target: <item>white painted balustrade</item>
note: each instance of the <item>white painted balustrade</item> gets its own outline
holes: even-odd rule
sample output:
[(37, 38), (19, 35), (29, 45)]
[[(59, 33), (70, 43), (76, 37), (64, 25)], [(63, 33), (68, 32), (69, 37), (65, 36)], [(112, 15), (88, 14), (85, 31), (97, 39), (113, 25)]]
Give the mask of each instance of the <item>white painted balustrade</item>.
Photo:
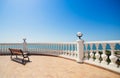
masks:
[(22, 49), (23, 51), (27, 51), (26, 50), (31, 54), (39, 54), (52, 55), (59, 56), (67, 58), (76, 60), (77, 56), (76, 58), (77, 54), (77, 43), (75, 42), (70, 42), (66, 43), (26, 43), (28, 44), (22, 43), (4, 43), (0, 44), (0, 54), (2, 55), (6, 54), (10, 54), (9, 48)]
[(23, 44), (21, 43), (1, 43), (0, 46), (0, 53), (1, 55), (6, 54), (10, 54), (8, 47), (9, 48), (14, 48), (19, 49), (23, 49)]
[[(86, 56), (85, 57), (84, 62), (91, 64), (93, 64), (101, 67), (115, 71), (120, 73), (120, 67), (116, 62), (119, 58), (120, 60), (120, 57), (118, 57), (115, 55), (116, 47), (115, 49), (116, 45), (119, 45), (119, 49), (118, 50), (116, 50), (120, 52), (120, 41), (97, 41), (93, 42), (87, 42), (83, 43), (86, 45), (84, 45), (85, 47), (85, 51), (84, 49), (85, 55), (88, 55)], [(107, 56), (106, 51), (110, 52), (111, 54), (109, 57), (108, 59), (108, 54)], [(89, 54), (86, 53), (90, 52), (90, 59), (88, 56)], [(94, 44), (96, 48), (94, 50), (93, 46)], [(101, 56), (99, 52), (103, 52), (102, 53)], [(99, 49), (101, 44), (101, 47), (102, 45), (101, 49)], [(100, 59), (100, 56), (102, 57)], [(99, 60), (101, 59), (102, 59), (103, 60)]]
[[(71, 59), (76, 60), (76, 61), (81, 63), (83, 62), (93, 64), (110, 70), (115, 71), (119, 73), (120, 73), (120, 65), (118, 68), (118, 64), (116, 64), (117, 59), (118, 61), (118, 57), (116, 57), (115, 52), (116, 51), (120, 51), (120, 49), (116, 50), (115, 48), (116, 44), (120, 46), (120, 41), (104, 41), (84, 42), (84, 41), (80, 39), (75, 42), (68, 42), (52, 43), (26, 43), (24, 40), (24, 43), (0, 43), (0, 55), (10, 54), (10, 50), (9, 52), (8, 48), (12, 48), (21, 49), (24, 51), (28, 51), (31, 55), (34, 54), (42, 54), (49, 55), (58, 56)], [(106, 50), (110, 51), (111, 53), (112, 54), (108, 57), (106, 54)], [(83, 60), (83, 53), (85, 53), (85, 57)], [(106, 62), (108, 61), (105, 61), (109, 59), (112, 62)], [(110, 48), (107, 47), (108, 44)], [(99, 53), (101, 52), (102, 54)], [(101, 45), (101, 49), (100, 47)]]
[(77, 50), (77, 46), (76, 42), (72, 42), (70, 43), (29, 43), (27, 44), (28, 52), (30, 52), (30, 54), (43, 54), (59, 56), (72, 59), (76, 60)]

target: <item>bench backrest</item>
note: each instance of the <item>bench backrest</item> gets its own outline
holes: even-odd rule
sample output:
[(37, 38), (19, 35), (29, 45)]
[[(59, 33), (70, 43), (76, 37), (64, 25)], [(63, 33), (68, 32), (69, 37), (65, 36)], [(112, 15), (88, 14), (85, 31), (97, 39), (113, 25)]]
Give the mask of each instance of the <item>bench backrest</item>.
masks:
[(9, 49), (11, 53), (11, 54), (16, 55), (23, 55), (23, 51), (20, 49), (13, 49), (9, 48)]

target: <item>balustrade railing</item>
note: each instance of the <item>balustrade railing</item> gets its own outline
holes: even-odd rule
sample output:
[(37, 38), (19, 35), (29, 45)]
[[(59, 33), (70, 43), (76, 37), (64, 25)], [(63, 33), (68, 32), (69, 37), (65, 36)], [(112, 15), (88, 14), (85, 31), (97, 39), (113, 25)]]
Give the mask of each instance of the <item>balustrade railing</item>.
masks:
[[(45, 54), (59, 56), (68, 58), (72, 59), (76, 59), (77, 55), (77, 46), (76, 42), (70, 42), (72, 43), (69, 42), (67, 43), (27, 43), (26, 47), (28, 52), (30, 53), (28, 54)], [(1, 43), (0, 46), (0, 54), (3, 55), (10, 54), (10, 52), (8, 48), (12, 48), (25, 50), (24, 49), (24, 44), (22, 43)]]
[(120, 73), (120, 55), (118, 55), (120, 52), (120, 41), (98, 41), (94, 42), (86, 42), (84, 43), (84, 47), (85, 51), (84, 49), (85, 54), (84, 58), (84, 62), (96, 65), (102, 67), (112, 70), (116, 71)]
[(14, 48), (19, 49), (23, 49), (23, 44), (21, 43), (0, 43), (0, 55), (3, 55), (10, 54), (10, 52), (8, 48)]
[(77, 44), (74, 42), (70, 42), (72, 43), (28, 43), (27, 46), (28, 50), (30, 53), (31, 54), (46, 54), (51, 55), (60, 56), (68, 58), (75, 59), (77, 55)]
[[(58, 56), (71, 59), (76, 60), (78, 62), (82, 61), (78, 59), (80, 59), (83, 57), (81, 56), (80, 56), (83, 51), (81, 50), (84, 48), (84, 58), (83, 62), (84, 62), (96, 65), (104, 68), (109, 69), (113, 71), (119, 72), (120, 74), (120, 41), (104, 41), (84, 42), (81, 40), (76, 41), (78, 42), (66, 42), (62, 43), (64, 42), (58, 43), (0, 43), (0, 55), (10, 54), (10, 50), (9, 52), (8, 48), (12, 48), (21, 49), (24, 51), (26, 51), (26, 50), (31, 54), (40, 54), (51, 55)], [(82, 47), (81, 47), (83, 43), (84, 47)]]

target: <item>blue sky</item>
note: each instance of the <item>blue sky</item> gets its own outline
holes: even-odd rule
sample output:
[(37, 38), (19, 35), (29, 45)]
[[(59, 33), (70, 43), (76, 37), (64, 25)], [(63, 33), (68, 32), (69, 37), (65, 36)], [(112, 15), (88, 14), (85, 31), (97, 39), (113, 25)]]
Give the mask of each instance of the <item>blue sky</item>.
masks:
[(81, 38), (87, 41), (94, 41), (113, 40), (120, 40), (120, 1), (118, 0), (0, 0), (0, 41), (1, 43), (12, 42), (22, 42), (22, 38), (27, 38), (28, 43), (29, 42), (67, 42), (76, 41), (77, 39), (76, 34), (78, 31), (83, 33), (83, 37)]

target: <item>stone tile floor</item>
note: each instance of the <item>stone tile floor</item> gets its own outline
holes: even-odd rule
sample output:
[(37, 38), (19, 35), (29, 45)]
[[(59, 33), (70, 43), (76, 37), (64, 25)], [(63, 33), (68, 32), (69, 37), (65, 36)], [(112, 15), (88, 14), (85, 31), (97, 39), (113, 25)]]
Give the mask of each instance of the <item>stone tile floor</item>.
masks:
[(117, 74), (101, 68), (93, 66), (86, 64), (81, 64), (77, 63), (77, 62), (62, 58), (49, 56), (30, 56), (30, 58), (31, 62), (26, 63), (26, 65), (24, 65), (14, 61), (11, 61), (10, 56), (0, 56), (0, 78), (120, 78), (120, 74)]

